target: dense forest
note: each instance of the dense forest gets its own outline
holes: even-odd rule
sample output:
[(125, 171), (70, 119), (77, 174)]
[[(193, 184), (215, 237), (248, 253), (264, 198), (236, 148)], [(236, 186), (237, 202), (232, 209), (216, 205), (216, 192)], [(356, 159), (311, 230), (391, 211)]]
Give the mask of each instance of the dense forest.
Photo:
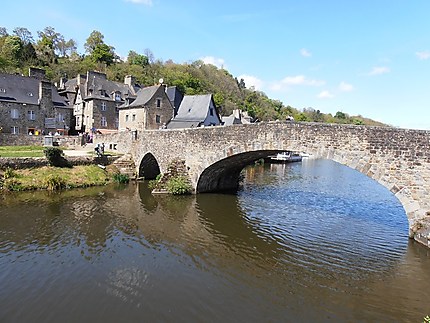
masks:
[(359, 116), (352, 116), (340, 111), (333, 116), (312, 108), (299, 110), (288, 105), (284, 105), (281, 101), (268, 98), (266, 94), (253, 88), (248, 88), (243, 79), (238, 80), (226, 70), (199, 60), (191, 63), (178, 64), (171, 60), (163, 61), (155, 58), (151, 50), (146, 49), (143, 54), (130, 50), (127, 57), (124, 61), (115, 52), (115, 48), (104, 42), (104, 35), (98, 31), (93, 31), (88, 37), (84, 45), (85, 54), (77, 53), (77, 43), (72, 39), (67, 40), (52, 27), (46, 27), (43, 31), (38, 31), (36, 40), (27, 28), (19, 27), (10, 32), (5, 27), (0, 27), (0, 72), (11, 73), (27, 74), (29, 67), (39, 67), (45, 69), (47, 78), (53, 82), (58, 82), (61, 77), (73, 78), (79, 73), (84, 74), (89, 70), (94, 70), (106, 73), (108, 79), (123, 82), (125, 75), (133, 75), (141, 86), (154, 85), (161, 77), (168, 86), (176, 86), (183, 92), (190, 95), (212, 93), (216, 104), (222, 115), (230, 115), (233, 109), (238, 108), (248, 112), (253, 118), (260, 121), (285, 120), (287, 116), (293, 116), (296, 121), (305, 121), (375, 125), (384, 125), (378, 122)]

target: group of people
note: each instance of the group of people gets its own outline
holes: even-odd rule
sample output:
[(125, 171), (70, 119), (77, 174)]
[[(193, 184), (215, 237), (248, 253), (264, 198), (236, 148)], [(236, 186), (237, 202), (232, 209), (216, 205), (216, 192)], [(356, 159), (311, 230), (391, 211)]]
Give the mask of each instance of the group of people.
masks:
[(104, 143), (98, 143), (94, 148), (95, 151), (97, 155), (97, 157), (102, 157), (104, 154)]

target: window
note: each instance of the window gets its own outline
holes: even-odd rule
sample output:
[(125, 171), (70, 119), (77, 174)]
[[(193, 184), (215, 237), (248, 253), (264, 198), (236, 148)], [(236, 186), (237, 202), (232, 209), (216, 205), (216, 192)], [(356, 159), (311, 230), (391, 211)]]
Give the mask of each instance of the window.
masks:
[(136, 116), (134, 113), (132, 116), (132, 121), (135, 121), (136, 120)]
[(6, 93), (6, 89), (4, 88), (0, 88), (0, 93)]
[(101, 126), (103, 127), (107, 127), (107, 122), (106, 117), (102, 117), (101, 120)]
[(125, 121), (128, 122), (129, 120), (129, 115), (125, 115)]
[(19, 127), (15, 126), (12, 126), (11, 129), (11, 134), (19, 134)]
[(106, 102), (102, 102), (101, 105), (101, 111), (106, 111)]
[(59, 122), (64, 122), (64, 115), (62, 113), (58, 113), (57, 116), (56, 120)]
[(28, 96), (32, 97), (34, 95), (32, 94), (34, 93), (30, 92), (29, 91)]
[(156, 99), (156, 104), (157, 108), (161, 107), (161, 99), (157, 98), (159, 99)]
[(19, 118), (19, 114), (18, 109), (13, 108), (12, 110), (11, 108), (11, 118), (13, 119), (17, 119)]
[(28, 113), (28, 120), (35, 120), (35, 111), (33, 110), (29, 110)]
[(79, 127), (80, 125), (80, 118), (78, 115), (76, 118), (76, 126)]
[(210, 109), (209, 113), (210, 111), (210, 116), (213, 116), (214, 114), (213, 108), (210, 108)]
[(160, 115), (156, 115), (155, 120), (156, 123), (161, 123), (161, 119)]
[(115, 101), (121, 101), (121, 93), (119, 92), (115, 92)]
[(119, 128), (119, 119), (120, 118), (116, 117), (115, 122), (115, 128)]

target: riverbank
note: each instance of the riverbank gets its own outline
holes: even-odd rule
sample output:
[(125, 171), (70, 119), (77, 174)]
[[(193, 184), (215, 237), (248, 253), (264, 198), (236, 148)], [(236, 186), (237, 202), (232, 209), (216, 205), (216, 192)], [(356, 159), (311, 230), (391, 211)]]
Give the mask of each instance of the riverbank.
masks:
[(35, 168), (19, 169), (6, 168), (0, 171), (0, 192), (28, 191), (31, 190), (54, 190), (75, 188), (105, 185), (114, 181), (116, 170), (115, 166), (81, 165), (68, 168), (63, 168), (48, 166), (44, 166)]

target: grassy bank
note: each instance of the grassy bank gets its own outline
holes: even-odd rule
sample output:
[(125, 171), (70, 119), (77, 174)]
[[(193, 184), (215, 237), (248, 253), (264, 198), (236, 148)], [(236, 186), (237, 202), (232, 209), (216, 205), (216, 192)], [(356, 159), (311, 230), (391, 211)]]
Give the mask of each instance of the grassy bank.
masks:
[(43, 154), (44, 147), (40, 146), (0, 146), (0, 157), (44, 157), (44, 152)]
[(65, 189), (83, 187), (104, 185), (114, 181), (115, 169), (109, 168), (103, 169), (95, 165), (89, 165), (87, 166), (74, 166), (73, 168), (45, 167), (38, 168), (17, 170), (7, 169), (0, 172), (0, 185), (1, 191), (20, 191), (44, 189), (51, 190)]

